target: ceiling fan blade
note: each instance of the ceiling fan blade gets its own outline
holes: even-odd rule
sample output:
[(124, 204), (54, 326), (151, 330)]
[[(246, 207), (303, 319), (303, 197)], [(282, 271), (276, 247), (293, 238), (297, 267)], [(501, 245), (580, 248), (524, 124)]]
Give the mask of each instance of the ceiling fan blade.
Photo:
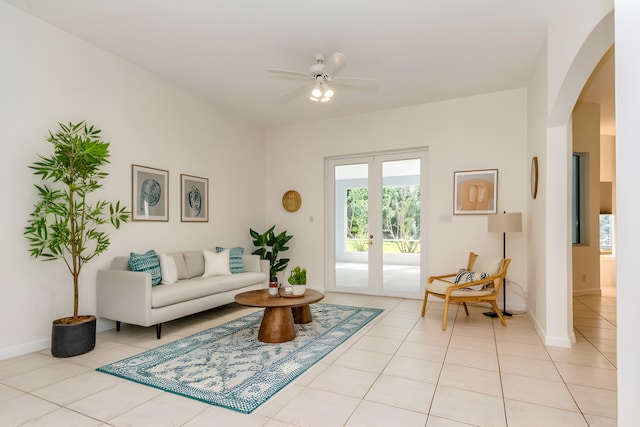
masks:
[(312, 87), (308, 84), (307, 84), (300, 86), (286, 92), (279, 96), (278, 99), (280, 103), (285, 103), (299, 96), (306, 91), (310, 91)]
[(293, 76), (306, 77), (310, 77), (308, 73), (283, 69), (273, 68), (269, 68), (265, 70), (270, 73)]
[(340, 53), (333, 53), (327, 58), (325, 62), (325, 66), (322, 72), (328, 75), (332, 75), (336, 73), (346, 66), (346, 62), (344, 54)]
[(348, 86), (361, 88), (366, 89), (378, 89), (378, 81), (375, 79), (369, 78), (355, 77), (341, 76), (331, 79), (331, 83), (342, 86)]

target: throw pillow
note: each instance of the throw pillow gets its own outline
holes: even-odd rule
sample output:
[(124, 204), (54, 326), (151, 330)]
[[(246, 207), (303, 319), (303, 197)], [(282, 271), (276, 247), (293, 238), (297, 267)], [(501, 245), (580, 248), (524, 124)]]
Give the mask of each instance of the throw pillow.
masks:
[(202, 251), (188, 251), (183, 253), (183, 257), (187, 274), (186, 278), (198, 277), (203, 275), (205, 270), (204, 267), (204, 257)]
[[(455, 284), (459, 284), (471, 282), (489, 277), (489, 273), (479, 272), (471, 272), (464, 269), (460, 269), (454, 281)], [(476, 290), (480, 290), (487, 285), (474, 285), (464, 289)]]
[[(240, 247), (234, 247), (229, 249), (230, 252), (229, 257), (229, 268), (232, 274), (235, 274), (244, 272), (243, 259), (244, 252), (244, 248)], [(221, 247), (216, 247), (216, 252), (219, 253), (226, 249)]]
[(162, 278), (161, 280), (161, 284), (175, 284), (178, 280), (178, 269), (175, 260), (171, 255), (163, 254), (159, 254), (159, 259)]
[(159, 258), (154, 250), (150, 250), (143, 254), (130, 253), (129, 264), (131, 271), (137, 271), (151, 274), (151, 283), (153, 287), (160, 284), (162, 278)]
[(229, 269), (229, 253), (231, 252), (227, 249), (221, 252), (217, 253), (212, 252), (208, 251), (203, 251), (205, 268), (202, 277), (214, 276), (219, 275), (230, 275), (231, 273)]

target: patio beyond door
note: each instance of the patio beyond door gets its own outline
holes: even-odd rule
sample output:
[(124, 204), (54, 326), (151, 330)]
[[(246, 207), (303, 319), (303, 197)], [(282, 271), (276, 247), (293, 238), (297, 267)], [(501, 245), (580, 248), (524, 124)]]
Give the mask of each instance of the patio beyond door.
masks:
[(358, 157), (328, 159), (327, 163), (328, 213), (329, 223), (327, 240), (330, 246), (327, 274), (329, 289), (335, 291), (409, 297), (418, 296), (421, 282), (420, 268), (423, 256), (421, 227), (423, 214), (421, 188), (425, 188), (423, 168), (426, 164), (426, 150), (405, 153), (381, 154)]

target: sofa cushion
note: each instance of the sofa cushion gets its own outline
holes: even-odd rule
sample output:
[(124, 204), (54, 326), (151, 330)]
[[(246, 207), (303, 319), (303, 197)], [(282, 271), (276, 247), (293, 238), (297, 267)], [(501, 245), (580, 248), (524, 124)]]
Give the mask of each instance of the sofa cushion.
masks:
[(144, 272), (151, 274), (151, 283), (153, 287), (160, 284), (162, 278), (159, 258), (154, 250), (150, 250), (143, 254), (130, 253), (129, 262), (129, 266), (132, 271)]
[(173, 257), (169, 255), (165, 254), (159, 254), (158, 256), (159, 258), (162, 278), (161, 280), (161, 284), (172, 284), (178, 281), (178, 272), (176, 263)]
[(186, 266), (184, 257), (182, 252), (176, 252), (167, 254), (172, 257), (175, 263), (177, 268), (178, 280), (184, 279), (188, 278), (187, 268)]
[(223, 275), (230, 275), (231, 273), (229, 266), (229, 248), (220, 252), (216, 253), (208, 251), (203, 251), (204, 262), (206, 267), (202, 276), (205, 277)]
[(188, 280), (179, 281), (175, 284), (158, 286), (152, 288), (151, 295), (151, 302), (152, 308), (158, 308), (213, 295), (218, 293), (231, 291), (253, 285), (260, 284), (266, 280), (266, 275), (262, 273), (244, 272), (246, 273), (232, 275), (203, 277), (195, 277)]
[(204, 257), (202, 251), (189, 251), (187, 252), (183, 252), (184, 259), (187, 273), (185, 278), (190, 278), (200, 276), (204, 273)]
[[(229, 268), (232, 274), (235, 274), (244, 272), (243, 264), (243, 260), (244, 248), (240, 247), (229, 248), (230, 253), (229, 256)], [(222, 252), (226, 248), (220, 247), (216, 247), (216, 253)]]

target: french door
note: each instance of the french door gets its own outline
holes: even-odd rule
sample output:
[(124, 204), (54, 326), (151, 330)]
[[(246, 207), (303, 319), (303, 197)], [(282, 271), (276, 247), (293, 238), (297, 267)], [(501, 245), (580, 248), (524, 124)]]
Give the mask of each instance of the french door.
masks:
[(328, 246), (326, 267), (327, 288), (332, 291), (408, 297), (420, 297), (421, 265), (427, 265), (422, 224), (426, 224), (423, 191), (426, 187), (426, 150), (403, 152), (374, 154), (351, 157), (330, 158), (326, 160), (327, 194), (327, 240)]

